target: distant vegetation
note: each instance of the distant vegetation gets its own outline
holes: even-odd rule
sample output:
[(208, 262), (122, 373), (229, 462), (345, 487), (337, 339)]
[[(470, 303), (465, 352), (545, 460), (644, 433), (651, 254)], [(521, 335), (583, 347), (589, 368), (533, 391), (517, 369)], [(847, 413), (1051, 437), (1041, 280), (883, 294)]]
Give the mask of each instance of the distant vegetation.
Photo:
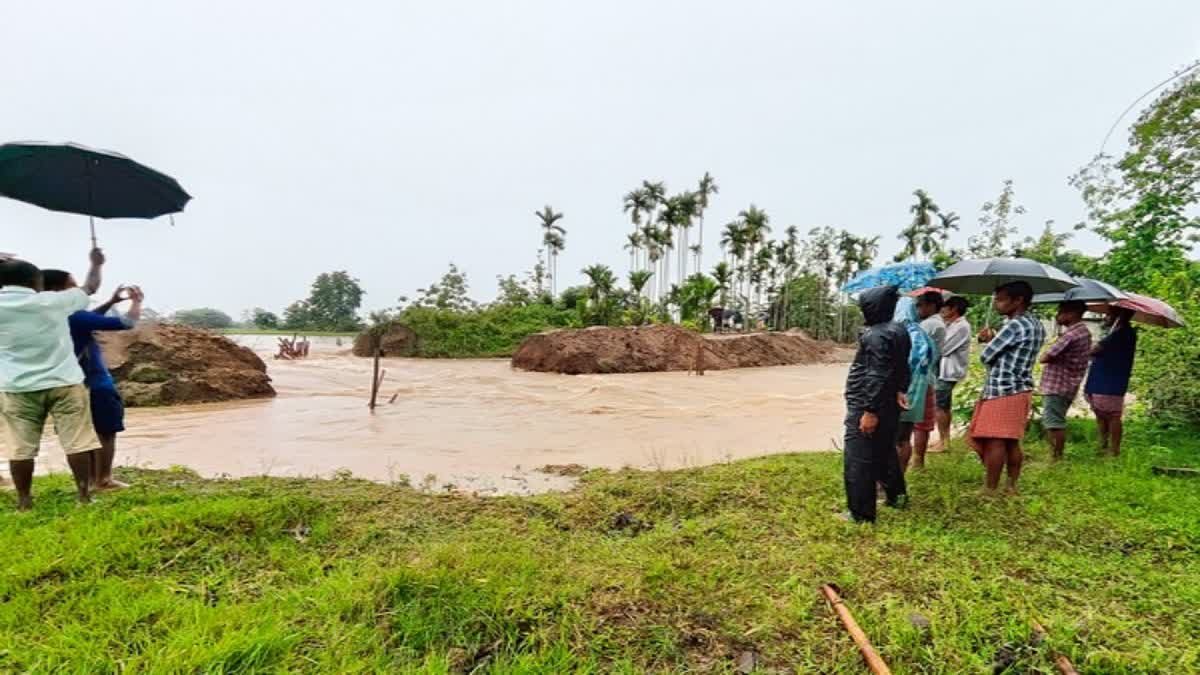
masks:
[(227, 314), (219, 310), (211, 308), (199, 308), (176, 311), (170, 318), (172, 323), (201, 328), (214, 329), (224, 329), (233, 326), (233, 319)]

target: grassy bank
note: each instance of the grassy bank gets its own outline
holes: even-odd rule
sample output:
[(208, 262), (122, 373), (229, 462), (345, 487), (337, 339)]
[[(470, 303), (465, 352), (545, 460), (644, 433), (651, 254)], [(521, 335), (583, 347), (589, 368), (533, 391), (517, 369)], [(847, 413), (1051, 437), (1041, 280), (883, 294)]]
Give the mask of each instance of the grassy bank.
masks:
[[(686, 471), (590, 473), (576, 492), (527, 498), (477, 499), (353, 481), (248, 480), (204, 481), (183, 472), (134, 473), (137, 487), (85, 509), (73, 506), (63, 476), (38, 480), (38, 509), (33, 514), (0, 513), (0, 672), (472, 672), (537, 673), (588, 672), (730, 672), (740, 654), (755, 653), (764, 672), (865, 672), (849, 638), (816, 593), (821, 582), (833, 582), (895, 672), (982, 673), (997, 658), (1015, 659), (1012, 672), (1051, 672), (1048, 649), (1062, 650), (1086, 673), (1200, 672), (1200, 481), (1151, 476), (1151, 463), (1200, 464), (1200, 438), (1133, 427), (1124, 458), (1101, 460), (1079, 443), (1088, 430), (1079, 426), (1069, 461), (1052, 467), (1036, 447), (1019, 497), (988, 500), (978, 496), (979, 464), (962, 450), (934, 457), (930, 469), (912, 476), (912, 508), (883, 514), (878, 527), (853, 527), (830, 518), (841, 502), (839, 457), (829, 454), (780, 456)], [(1049, 646), (1030, 642), (1029, 619), (1038, 618), (1052, 635)], [(913, 612), (930, 620), (926, 631), (909, 622)]]

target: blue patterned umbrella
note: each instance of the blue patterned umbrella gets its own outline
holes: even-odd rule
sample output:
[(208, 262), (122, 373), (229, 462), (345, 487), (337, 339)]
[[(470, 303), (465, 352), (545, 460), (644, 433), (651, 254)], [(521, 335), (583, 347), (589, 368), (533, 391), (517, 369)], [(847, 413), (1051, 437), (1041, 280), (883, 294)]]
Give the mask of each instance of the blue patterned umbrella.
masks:
[(930, 281), (938, 272), (930, 262), (917, 262), (907, 261), (870, 269), (860, 273), (841, 288), (842, 292), (853, 293), (862, 291), (879, 286), (890, 285), (897, 286), (901, 292), (909, 292), (928, 285)]

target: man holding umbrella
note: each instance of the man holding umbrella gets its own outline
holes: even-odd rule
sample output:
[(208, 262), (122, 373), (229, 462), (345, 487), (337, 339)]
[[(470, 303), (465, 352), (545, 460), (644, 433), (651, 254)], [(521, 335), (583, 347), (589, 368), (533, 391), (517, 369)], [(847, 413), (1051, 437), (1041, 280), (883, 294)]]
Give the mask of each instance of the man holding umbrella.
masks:
[(101, 269), (106, 259), (98, 248), (90, 253), (91, 268), (82, 287), (59, 292), (42, 293), (43, 281), (41, 271), (30, 263), (18, 260), (0, 261), (0, 443), (9, 461), (10, 472), (18, 495), (18, 509), (27, 510), (32, 506), (31, 489), (35, 462), (47, 418), (53, 415), (56, 431), (75, 481), (80, 503), (90, 502), (91, 463), (93, 452), (101, 446), (93, 428), (88, 391), (83, 385), (84, 375), (75, 356), (67, 320), (71, 314), (88, 306), (90, 297), (101, 285)]
[(983, 328), (978, 338), (987, 344), (981, 355), (981, 360), (988, 368), (986, 381), (967, 433), (967, 441), (986, 464), (985, 491), (993, 494), (998, 488), (1001, 474), (1007, 467), (1009, 492), (1015, 493), (1023, 461), (1020, 441), (1024, 436), (1030, 413), (1034, 385), (1033, 368), (1045, 339), (1045, 330), (1040, 321), (1027, 313), (1034, 295), (1032, 286), (1026, 281), (1014, 281), (1000, 286), (995, 292), (993, 302), (995, 310), (1007, 319), (998, 334), (990, 328)]

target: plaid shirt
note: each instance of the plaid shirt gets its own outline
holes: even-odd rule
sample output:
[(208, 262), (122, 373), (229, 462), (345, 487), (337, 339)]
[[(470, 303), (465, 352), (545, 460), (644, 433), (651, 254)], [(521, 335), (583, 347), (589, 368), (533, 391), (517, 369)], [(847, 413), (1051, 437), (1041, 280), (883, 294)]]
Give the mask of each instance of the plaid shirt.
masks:
[(1039, 320), (1027, 314), (1022, 314), (1017, 317), (1006, 321), (1003, 327), (982, 352), (981, 360), (989, 368), (982, 394), (982, 399), (992, 399), (1034, 390), (1033, 368), (1045, 338), (1045, 330)]
[(1077, 322), (1068, 328), (1049, 349), (1044, 356), (1045, 363), (1041, 383), (1042, 394), (1074, 398), (1088, 368), (1092, 338), (1091, 334), (1084, 322)]

